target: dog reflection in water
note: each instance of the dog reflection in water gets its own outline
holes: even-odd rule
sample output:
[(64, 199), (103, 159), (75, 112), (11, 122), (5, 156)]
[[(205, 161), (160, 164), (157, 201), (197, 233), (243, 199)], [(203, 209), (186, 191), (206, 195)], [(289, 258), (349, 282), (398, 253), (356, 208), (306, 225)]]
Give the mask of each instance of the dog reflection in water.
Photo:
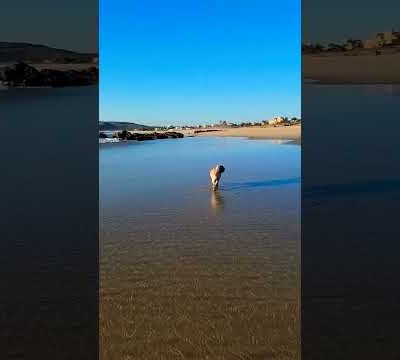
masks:
[(222, 174), (225, 170), (224, 166), (220, 165), (217, 165), (211, 169), (209, 174), (211, 179), (212, 187), (212, 188), (214, 191), (218, 189), (219, 184), (220, 180)]
[(216, 212), (223, 210), (224, 206), (224, 199), (222, 195), (217, 191), (211, 191), (211, 208)]

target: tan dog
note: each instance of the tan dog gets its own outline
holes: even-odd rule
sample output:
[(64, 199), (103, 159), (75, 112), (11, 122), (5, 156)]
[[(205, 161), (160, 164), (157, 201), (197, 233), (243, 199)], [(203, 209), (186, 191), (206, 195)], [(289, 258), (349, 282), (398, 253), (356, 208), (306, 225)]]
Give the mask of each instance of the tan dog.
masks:
[(218, 165), (216, 166), (210, 170), (210, 176), (212, 184), (213, 190), (215, 191), (218, 187), (221, 176), (221, 175), (225, 170), (224, 166), (220, 165)]

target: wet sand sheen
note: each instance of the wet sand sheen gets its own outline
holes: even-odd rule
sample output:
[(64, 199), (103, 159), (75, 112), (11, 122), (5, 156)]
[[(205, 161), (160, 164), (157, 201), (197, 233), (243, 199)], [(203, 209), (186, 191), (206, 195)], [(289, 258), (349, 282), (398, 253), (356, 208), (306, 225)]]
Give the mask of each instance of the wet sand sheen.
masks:
[[(297, 358), (299, 296), (298, 263), (300, 228), (300, 197), (296, 149), (289, 145), (262, 144), (240, 139), (195, 139), (161, 145), (160, 152), (147, 146), (140, 151), (147, 161), (156, 158), (168, 168), (173, 163), (158, 156), (170, 146), (185, 159), (197, 158), (198, 162), (186, 179), (189, 189), (180, 189), (166, 181), (165, 190), (169, 195), (154, 196), (124, 191), (108, 195), (111, 182), (116, 180), (115, 173), (101, 176), (103, 197), (101, 215), (100, 312), (100, 350), (102, 359), (219, 358), (260, 358), (293, 359)], [(290, 179), (280, 183), (242, 178), (241, 169), (232, 169), (234, 163), (257, 154), (265, 159), (253, 173), (258, 179), (272, 161), (267, 153), (282, 153), (281, 160), (286, 165), (272, 174), (273, 178)], [(228, 170), (218, 193), (208, 192), (200, 175), (209, 162), (208, 151), (216, 147), (224, 150), (223, 160)], [(138, 150), (131, 147), (126, 154), (117, 153), (125, 150), (113, 148), (112, 153), (100, 153), (101, 168), (123, 161), (136, 155)], [(133, 182), (133, 172), (121, 171), (125, 178)], [(110, 157), (110, 163), (103, 161)]]

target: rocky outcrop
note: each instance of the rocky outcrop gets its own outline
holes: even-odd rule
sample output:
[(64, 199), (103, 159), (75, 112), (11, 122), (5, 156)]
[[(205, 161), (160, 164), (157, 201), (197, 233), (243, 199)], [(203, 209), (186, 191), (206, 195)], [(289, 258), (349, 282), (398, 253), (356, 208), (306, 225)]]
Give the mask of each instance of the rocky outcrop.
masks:
[(79, 70), (68, 70), (64, 71), (51, 69), (47, 69), (39, 70), (25, 63), (21, 62), (11, 67), (6, 67), (0, 75), (0, 79), (7, 87), (58, 87), (77, 86), (92, 85), (98, 83), (98, 67), (91, 67), (87, 69), (78, 71)]
[(159, 139), (176, 138), (182, 138), (185, 136), (181, 133), (175, 132), (165, 132), (161, 133), (157, 132), (147, 133), (138, 133), (130, 132), (126, 130), (123, 130), (115, 135), (115, 137), (119, 138), (121, 140), (133, 140), (142, 141)]
[(209, 132), (212, 132), (221, 131), (221, 129), (207, 129), (205, 130), (194, 130), (194, 134)]

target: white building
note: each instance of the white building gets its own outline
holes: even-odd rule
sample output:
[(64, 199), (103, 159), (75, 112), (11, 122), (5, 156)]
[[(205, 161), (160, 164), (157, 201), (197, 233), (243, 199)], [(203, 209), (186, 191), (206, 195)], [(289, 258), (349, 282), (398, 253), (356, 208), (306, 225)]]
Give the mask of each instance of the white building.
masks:
[(288, 122), (288, 118), (286, 117), (279, 116), (269, 121), (268, 122), (269, 125), (275, 125), (282, 124)]
[(386, 45), (399, 44), (400, 42), (400, 33), (393, 31), (389, 31), (391, 32), (381, 32), (376, 34), (375, 38), (365, 40), (362, 42), (363, 48), (369, 49), (378, 48)]

